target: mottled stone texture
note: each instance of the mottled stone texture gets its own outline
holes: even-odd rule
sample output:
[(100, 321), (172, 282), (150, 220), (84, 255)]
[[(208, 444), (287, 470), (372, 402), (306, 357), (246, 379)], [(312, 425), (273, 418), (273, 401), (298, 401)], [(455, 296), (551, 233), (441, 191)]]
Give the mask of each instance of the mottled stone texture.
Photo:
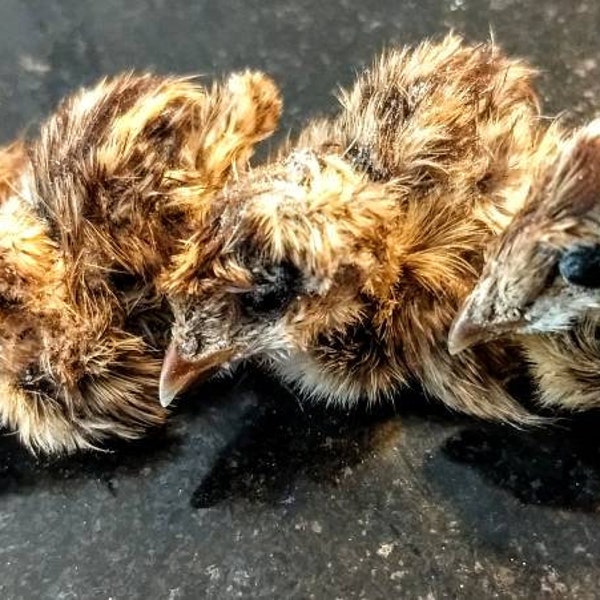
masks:
[[(456, 418), (415, 397), (401, 399), (397, 405), (346, 415), (307, 405), (257, 374), (241, 373), (234, 379), (192, 393), (166, 432), (143, 443), (115, 449), (113, 453), (50, 463), (29, 458), (9, 436), (0, 438), (0, 598), (7, 600), (262, 598), (266, 599), (499, 598), (597, 598), (600, 581), (600, 491), (599, 416), (589, 414), (546, 431), (524, 432)], [(595, 114), (600, 90), (600, 3), (589, 1), (465, 0), (300, 1), (250, 0), (1, 0), (0, 9), (0, 139), (5, 140), (38, 123), (63, 94), (102, 75), (132, 68), (151, 68), (163, 72), (215, 74), (250, 65), (270, 72), (282, 86), (286, 101), (284, 128), (296, 128), (309, 116), (334, 110), (331, 92), (344, 83), (382, 47), (397, 42), (410, 42), (454, 28), (474, 40), (493, 36), (511, 52), (527, 57), (543, 70), (542, 87), (547, 113), (565, 110), (575, 124)]]

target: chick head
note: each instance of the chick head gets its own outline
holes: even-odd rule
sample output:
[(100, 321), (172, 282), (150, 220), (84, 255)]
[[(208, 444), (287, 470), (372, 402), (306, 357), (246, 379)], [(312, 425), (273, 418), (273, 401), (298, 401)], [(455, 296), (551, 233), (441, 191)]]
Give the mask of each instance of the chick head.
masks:
[(600, 178), (600, 119), (588, 125), (564, 142), (557, 157), (542, 167), (524, 208), (514, 219), (499, 239), (484, 268), (478, 283), (468, 297), (454, 322), (449, 338), (450, 351), (455, 353), (473, 344), (507, 334), (549, 333), (565, 330), (591, 310), (600, 309)]
[(230, 187), (213, 203), (211, 216), (202, 230), (189, 240), (164, 277), (161, 288), (169, 296), (175, 317), (171, 344), (164, 362), (160, 386), (161, 403), (167, 406), (176, 395), (193, 382), (252, 358), (275, 363), (307, 348), (323, 332), (345, 327), (360, 319), (363, 306), (361, 294), (373, 294), (381, 280), (377, 257), (386, 253), (384, 229), (393, 227), (395, 205), (380, 185), (367, 181), (337, 156), (298, 150), (281, 163), (255, 171), (236, 185)]

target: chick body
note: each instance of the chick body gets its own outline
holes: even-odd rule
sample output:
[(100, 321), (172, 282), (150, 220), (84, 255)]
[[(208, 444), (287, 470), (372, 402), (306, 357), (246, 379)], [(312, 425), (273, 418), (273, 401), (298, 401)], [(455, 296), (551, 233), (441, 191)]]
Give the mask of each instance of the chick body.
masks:
[(538, 385), (539, 399), (544, 404), (570, 410), (589, 409), (600, 405), (600, 292), (598, 288), (600, 248), (600, 121), (595, 121), (573, 133), (564, 134), (551, 158), (537, 168), (525, 205), (500, 237), (483, 270), (480, 280), (464, 303), (450, 333), (450, 346), (455, 351), (481, 341), (502, 337), (512, 339), (523, 347)]
[[(167, 413), (155, 402), (162, 354), (172, 315), (155, 287), (155, 277), (178, 244), (202, 218), (209, 197), (236, 168), (243, 169), (254, 144), (274, 130), (281, 105), (273, 83), (259, 73), (243, 73), (207, 90), (189, 79), (128, 74), (105, 80), (64, 100), (33, 140), (6, 150), (0, 163), (0, 191), (4, 191), (0, 212), (0, 420), (17, 431), (22, 441), (32, 449), (56, 454), (95, 446), (108, 437), (134, 438), (163, 421)], [(15, 148), (25, 148), (24, 153), (15, 159)]]
[(452, 34), (440, 42), (386, 52), (342, 97), (342, 109), (337, 117), (314, 122), (272, 163), (241, 178), (222, 193), (205, 228), (190, 239), (162, 283), (170, 296), (175, 316), (172, 345), (163, 367), (161, 397), (166, 404), (194, 378), (251, 359), (263, 362), (305, 393), (341, 403), (387, 398), (414, 381), (454, 409), (487, 418), (522, 421), (533, 418), (505, 391), (505, 380), (516, 358), (509, 344), (492, 344), (451, 357), (445, 345), (449, 326), (459, 306), (478, 278), (486, 245), (503, 228), (524, 201), (532, 168), (553, 143), (553, 134), (542, 126), (530, 66), (506, 57), (493, 45), (468, 46)]

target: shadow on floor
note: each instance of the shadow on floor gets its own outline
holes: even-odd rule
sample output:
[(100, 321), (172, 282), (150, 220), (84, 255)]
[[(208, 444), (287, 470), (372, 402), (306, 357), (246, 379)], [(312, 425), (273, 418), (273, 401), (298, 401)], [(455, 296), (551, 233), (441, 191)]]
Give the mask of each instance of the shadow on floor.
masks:
[(600, 428), (600, 412), (590, 412), (539, 430), (520, 431), (510, 427), (483, 425), (467, 427), (448, 439), (442, 447), (442, 453), (453, 461), (476, 471), (488, 482), (510, 493), (523, 503), (591, 512), (600, 510), (600, 444), (597, 439)]
[(66, 481), (101, 480), (114, 495), (114, 479), (117, 472), (132, 475), (140, 472), (150, 463), (164, 462), (172, 459), (177, 455), (180, 440), (165, 428), (152, 433), (142, 440), (130, 442), (113, 442), (101, 452), (83, 452), (62, 458), (34, 457), (18, 443), (15, 435), (5, 435), (0, 438), (0, 494), (11, 493), (27, 493), (38, 487), (44, 487), (53, 481)]
[[(324, 406), (318, 403), (300, 402), (295, 395), (260, 373), (243, 373), (234, 380), (211, 383), (180, 402), (173, 418), (186, 425), (182, 428), (167, 427), (135, 443), (114, 443), (103, 453), (84, 453), (60, 459), (33, 458), (18, 443), (14, 435), (0, 437), (0, 493), (27, 493), (35, 487), (58, 481), (99, 480), (112, 492), (118, 476), (140, 473), (147, 466), (179, 460), (198, 451), (185, 438), (197, 428), (219, 427), (208, 414), (226, 414), (229, 424), (223, 448), (215, 448), (215, 461), (195, 489), (190, 502), (193, 508), (206, 508), (236, 498), (271, 504), (285, 502), (300, 477), (335, 484), (355, 465), (376, 458), (388, 444), (402, 443), (403, 417), (410, 416), (412, 425), (432, 420), (448, 426), (450, 437), (440, 441), (440, 455), (477, 473), (487, 482), (512, 494), (521, 502), (591, 512), (600, 508), (600, 446), (597, 435), (600, 428), (600, 413), (589, 413), (543, 429), (525, 431), (482, 423), (451, 414), (438, 404), (426, 402), (420, 394), (406, 393), (398, 403), (356, 408), (349, 412)], [(245, 408), (231, 417), (241, 394), (252, 401), (245, 400)]]
[(299, 476), (313, 480), (336, 483), (347, 469), (368, 459), (387, 443), (394, 443), (400, 435), (401, 423), (393, 406), (381, 406), (368, 410), (343, 411), (310, 403), (301, 404), (295, 396), (271, 382), (260, 381), (256, 387), (260, 400), (257, 406), (247, 412), (238, 435), (222, 450), (210, 471), (196, 488), (191, 500), (193, 508), (204, 508), (216, 505), (228, 499), (239, 497), (258, 502), (275, 503), (285, 502)]

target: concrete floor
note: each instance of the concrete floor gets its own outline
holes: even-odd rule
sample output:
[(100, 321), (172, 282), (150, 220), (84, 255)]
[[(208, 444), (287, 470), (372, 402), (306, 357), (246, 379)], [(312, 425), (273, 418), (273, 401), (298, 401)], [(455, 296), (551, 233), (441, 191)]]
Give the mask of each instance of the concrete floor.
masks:
[[(303, 404), (257, 373), (239, 373), (233, 381), (207, 387), (195, 403), (190, 397), (165, 432), (140, 444), (125, 446), (105, 455), (81, 456), (58, 462), (35, 461), (9, 436), (0, 437), (0, 598), (7, 600), (263, 598), (267, 599), (504, 598), (597, 598), (600, 585), (600, 456), (598, 415), (589, 414), (547, 431), (521, 432), (452, 416), (417, 397), (401, 397), (396, 406), (346, 415)], [(497, 41), (511, 52), (527, 57), (543, 70), (541, 83), (547, 114), (565, 110), (574, 123), (594, 116), (600, 95), (600, 3), (553, 0), (401, 0), (363, 1), (121, 0), (1, 0), (0, 7), (0, 138), (3, 142), (39, 121), (65, 93), (102, 75), (132, 68), (149, 68), (163, 72), (218, 74), (247, 66), (265, 69), (281, 83), (286, 101), (283, 129), (296, 128), (309, 116), (334, 110), (333, 89), (352, 80), (354, 73), (385, 45), (410, 42), (453, 28), (473, 39), (486, 39), (491, 28)]]

